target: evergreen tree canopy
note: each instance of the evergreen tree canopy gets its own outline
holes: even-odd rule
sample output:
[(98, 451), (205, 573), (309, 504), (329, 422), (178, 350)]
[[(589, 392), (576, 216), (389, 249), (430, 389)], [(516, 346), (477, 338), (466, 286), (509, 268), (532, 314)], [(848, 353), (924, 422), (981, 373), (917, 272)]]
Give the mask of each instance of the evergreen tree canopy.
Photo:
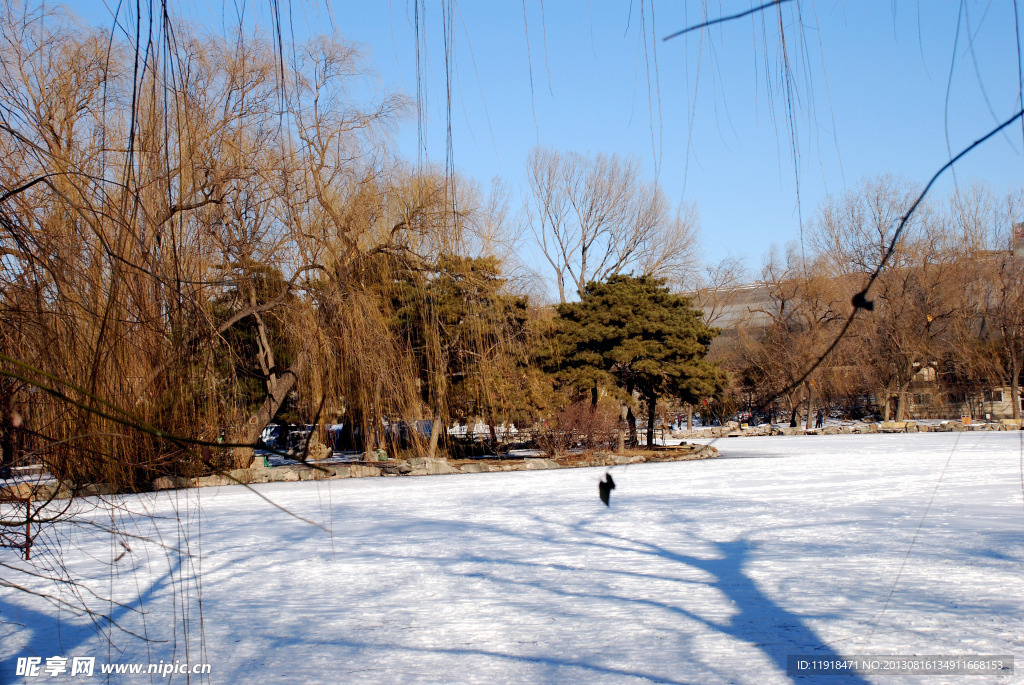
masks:
[(562, 382), (581, 389), (615, 385), (631, 395), (635, 390), (644, 398), (648, 412), (648, 445), (652, 446), (656, 402), (660, 397), (671, 396), (685, 402), (696, 403), (703, 397), (711, 396), (723, 388), (724, 374), (717, 366), (705, 360), (708, 347), (718, 331), (704, 323), (701, 312), (693, 307), (689, 299), (670, 292), (663, 279), (614, 275), (604, 283), (592, 282), (587, 285), (580, 302), (559, 304), (555, 344), (558, 371)]

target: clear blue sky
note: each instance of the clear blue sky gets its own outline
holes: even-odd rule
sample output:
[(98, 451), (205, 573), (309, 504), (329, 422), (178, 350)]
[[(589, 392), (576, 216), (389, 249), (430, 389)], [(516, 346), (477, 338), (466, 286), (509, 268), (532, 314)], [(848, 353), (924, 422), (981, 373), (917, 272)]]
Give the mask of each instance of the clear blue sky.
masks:
[[(520, 196), (527, 154), (537, 144), (561, 149), (636, 155), (673, 200), (697, 202), (705, 256), (712, 261), (731, 254), (755, 269), (771, 243), (782, 245), (800, 237), (795, 177), (798, 173), (802, 217), (807, 223), (826, 192), (841, 193), (864, 177), (890, 172), (922, 185), (954, 153), (1020, 109), (1018, 63), (1012, 1), (946, 2), (799, 0), (781, 5), (792, 66), (796, 163), (791, 145), (780, 59), (778, 10), (736, 21), (667, 41), (661, 38), (702, 19), (702, 2), (555, 0), (465, 0), (453, 6), (452, 136), (456, 166), (485, 186), (498, 175)], [(292, 0), (287, 30), (300, 40), (315, 32), (336, 31), (363, 47), (383, 86), (416, 96), (416, 59), (412, 1)], [(426, 0), (424, 13), (427, 158), (444, 163), (446, 133), (444, 44), (442, 2)], [(998, 193), (1024, 183), (1024, 135), (1019, 125), (977, 151), (958, 168), (958, 183), (986, 180)], [(242, 0), (170, 0), (181, 16), (216, 31), (234, 26)], [(110, 24), (112, 0), (79, 0), (68, 5), (90, 23)], [(398, 130), (399, 149), (411, 160), (417, 156), (417, 122), (409, 119)], [(760, 4), (760, 0), (707, 1), (708, 17), (732, 14)], [(269, 27), (267, 0), (245, 0), (247, 22)], [(950, 192), (952, 178), (935, 188), (938, 195)]]

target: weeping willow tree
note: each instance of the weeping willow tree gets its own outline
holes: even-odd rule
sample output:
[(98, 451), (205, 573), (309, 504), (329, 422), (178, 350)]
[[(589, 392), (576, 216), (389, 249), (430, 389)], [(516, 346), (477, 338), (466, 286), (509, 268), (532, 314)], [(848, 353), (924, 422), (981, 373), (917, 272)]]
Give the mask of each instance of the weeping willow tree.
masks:
[(3, 166), (0, 305), (4, 322), (4, 404), (24, 420), (16, 431), (37, 441), (36, 458), (68, 487), (104, 481), (118, 490), (146, 489), (155, 477), (250, 466), (253, 444), (289, 398), (304, 423), (337, 417), (358, 430), (360, 448), (385, 447), (387, 425), (427, 417), (434, 429), (417, 449), (434, 454), (454, 413), (502, 418), (514, 394), (508, 382), (524, 357), (526, 302), (509, 294), (496, 257), (504, 218), (478, 188), (439, 168), (410, 168), (395, 158), (387, 141), (408, 105), (401, 95), (367, 90), (367, 67), (350, 44), (321, 36), (300, 47), (284, 69), (271, 44), (256, 38), (229, 39), (177, 29), (174, 50), (156, 43), (144, 56), (116, 35), (76, 25), (58, 12), (10, 6), (0, 19), (0, 107), (3, 113), (0, 160)]

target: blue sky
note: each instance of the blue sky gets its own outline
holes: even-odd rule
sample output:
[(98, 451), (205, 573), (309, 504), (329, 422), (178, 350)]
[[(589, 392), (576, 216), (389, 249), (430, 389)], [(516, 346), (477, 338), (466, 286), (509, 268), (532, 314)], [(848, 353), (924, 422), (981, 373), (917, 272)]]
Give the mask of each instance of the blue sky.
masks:
[[(1012, 3), (1006, 0), (987, 2), (856, 2), (799, 0), (782, 5), (781, 15), (791, 62), (795, 145), (791, 144), (781, 68), (778, 9), (663, 42), (662, 38), (702, 19), (702, 2), (503, 0), (469, 2), (453, 3), (452, 137), (456, 167), (485, 186), (499, 175), (520, 198), (527, 154), (537, 143), (559, 149), (635, 155), (673, 200), (698, 204), (705, 258), (740, 257), (755, 270), (770, 245), (800, 240), (800, 219), (810, 221), (825, 193), (841, 193), (867, 176), (890, 173), (922, 185), (953, 154), (1020, 109), (1018, 63)], [(335, 31), (362, 46), (382, 85), (415, 96), (416, 59), (412, 1), (291, 0), (287, 31), (300, 41), (312, 33)], [(429, 160), (444, 162), (446, 133), (443, 3), (427, 0), (423, 6), (426, 151)], [(1024, 134), (1019, 126), (986, 144), (958, 167), (957, 182), (986, 181), (999, 193), (1024, 183)], [(217, 32), (235, 24), (242, 0), (171, 0), (180, 15)], [(101, 0), (79, 0), (68, 5), (88, 22), (109, 25), (112, 13)], [(417, 126), (413, 118), (398, 128), (398, 147), (410, 160), (417, 157)], [(760, 4), (751, 0), (706, 1), (707, 17), (725, 16)], [(267, 0), (245, 0), (245, 21), (268, 28)], [(952, 176), (934, 190), (939, 197), (952, 189)]]

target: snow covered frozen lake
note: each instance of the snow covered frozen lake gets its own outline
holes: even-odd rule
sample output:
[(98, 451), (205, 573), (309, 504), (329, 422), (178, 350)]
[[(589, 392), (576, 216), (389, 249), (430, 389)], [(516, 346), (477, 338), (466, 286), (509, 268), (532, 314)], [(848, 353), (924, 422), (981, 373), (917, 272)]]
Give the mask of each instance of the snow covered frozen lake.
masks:
[[(794, 681), (785, 671), (790, 654), (832, 658), (872, 655), (1017, 655), (1017, 676), (841, 676), (827, 682), (1024, 682), (1024, 432), (978, 432), (722, 439), (719, 460), (616, 466), (610, 509), (600, 503), (596, 488), (604, 468), (265, 484), (254, 487), (288, 514), (239, 486), (165, 492), (119, 499), (120, 510), (101, 505), (77, 512), (78, 522), (46, 533), (50, 550), (59, 543), (71, 575), (83, 579), (85, 602), (149, 641), (78, 618), (20, 590), (0, 586), (0, 682), (15, 682), (17, 657), (90, 656), (101, 662), (206, 662), (212, 673), (191, 683), (769, 683)], [(72, 601), (71, 590), (3, 568), (0, 577)], [(185, 676), (123, 675), (110, 682), (185, 682)], [(24, 682), (90, 682), (66, 675), (25, 678)], [(136, 535), (115, 540), (85, 520)], [(0, 562), (25, 568), (13, 550), (0, 550)], [(124, 603), (124, 608), (98, 601), (86, 591)], [(40, 550), (38, 564), (53, 560)]]

